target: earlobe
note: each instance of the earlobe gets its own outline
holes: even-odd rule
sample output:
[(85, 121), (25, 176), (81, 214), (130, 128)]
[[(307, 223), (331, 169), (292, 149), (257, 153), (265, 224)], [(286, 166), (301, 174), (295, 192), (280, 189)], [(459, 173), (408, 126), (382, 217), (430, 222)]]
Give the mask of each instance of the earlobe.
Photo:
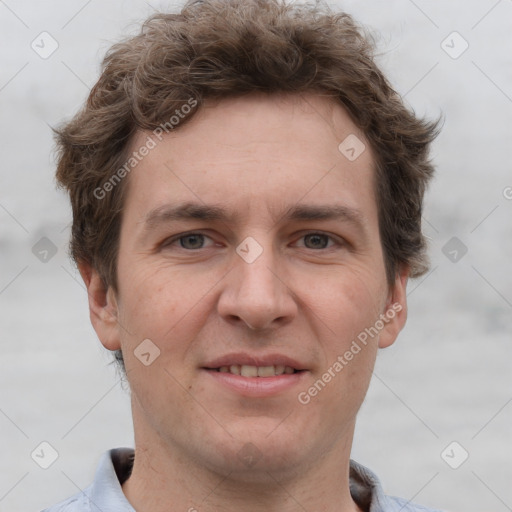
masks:
[(384, 314), (388, 320), (379, 337), (379, 348), (385, 348), (392, 345), (405, 325), (407, 317), (407, 309), (406, 290), (409, 273), (409, 268), (404, 268), (397, 274), (393, 290), (390, 292), (385, 309)]
[(91, 322), (102, 344), (109, 350), (115, 350), (120, 349), (117, 300), (111, 287), (106, 287), (98, 271), (89, 264), (85, 262), (80, 262), (78, 266), (79, 271), (86, 286), (88, 295), (89, 309)]

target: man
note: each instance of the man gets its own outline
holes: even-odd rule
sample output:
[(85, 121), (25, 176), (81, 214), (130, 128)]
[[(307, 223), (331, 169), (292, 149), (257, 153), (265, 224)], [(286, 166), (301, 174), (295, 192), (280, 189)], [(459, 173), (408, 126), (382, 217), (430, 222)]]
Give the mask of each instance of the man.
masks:
[(428, 509), (384, 494), (374, 473), (349, 458), (356, 416), (368, 388), (378, 348), (390, 346), (406, 322), (406, 286), (408, 278), (422, 275), (427, 269), (421, 219), (423, 192), (433, 172), (427, 150), (437, 131), (436, 124), (421, 120), (408, 111), (373, 61), (371, 43), (348, 15), (271, 0), (210, 0), (187, 4), (179, 14), (158, 14), (146, 21), (140, 34), (114, 46), (105, 57), (103, 72), (81, 113), (59, 131), (58, 182), (69, 191), (73, 210), (72, 253), (87, 287), (92, 323), (103, 346), (114, 352), (130, 386), (136, 451), (121, 447), (105, 453), (90, 487), (47, 511), (314, 511), (416, 511)]

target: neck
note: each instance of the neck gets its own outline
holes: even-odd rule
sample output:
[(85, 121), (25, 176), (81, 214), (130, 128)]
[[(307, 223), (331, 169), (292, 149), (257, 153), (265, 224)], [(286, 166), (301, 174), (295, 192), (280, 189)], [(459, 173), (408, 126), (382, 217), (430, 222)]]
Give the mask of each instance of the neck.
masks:
[(302, 512), (307, 509), (325, 512), (361, 512), (351, 497), (349, 489), (349, 461), (353, 432), (353, 426), (349, 438), (344, 439), (330, 451), (305, 467), (300, 464), (291, 464), (280, 471), (248, 468), (246, 473), (206, 467), (203, 461), (191, 460), (176, 446), (171, 446), (159, 439), (142, 435), (136, 430), (136, 445), (133, 469), (130, 477), (123, 485), (123, 491), (128, 500), (137, 511), (166, 512), (171, 509), (192, 512), (240, 511), (251, 512)]

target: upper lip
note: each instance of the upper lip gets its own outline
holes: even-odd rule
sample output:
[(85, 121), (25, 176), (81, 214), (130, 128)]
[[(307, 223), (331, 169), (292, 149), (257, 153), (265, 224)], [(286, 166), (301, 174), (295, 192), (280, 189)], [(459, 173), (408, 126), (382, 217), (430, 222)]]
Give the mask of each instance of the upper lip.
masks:
[(203, 368), (215, 369), (225, 366), (240, 365), (255, 366), (259, 367), (285, 365), (297, 370), (304, 370), (308, 368), (296, 360), (285, 355), (279, 354), (271, 354), (258, 356), (245, 353), (231, 353), (211, 360), (204, 364)]

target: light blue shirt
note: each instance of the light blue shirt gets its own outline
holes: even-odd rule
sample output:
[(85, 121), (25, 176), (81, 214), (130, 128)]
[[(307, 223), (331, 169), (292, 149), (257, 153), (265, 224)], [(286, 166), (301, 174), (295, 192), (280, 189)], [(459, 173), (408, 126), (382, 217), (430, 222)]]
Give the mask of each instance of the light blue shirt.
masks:
[[(93, 483), (81, 492), (65, 500), (42, 511), (43, 512), (135, 512), (135, 510), (127, 500), (122, 490), (122, 484), (129, 477), (133, 462), (134, 450), (130, 448), (117, 448), (104, 453), (100, 461)], [(401, 498), (385, 495), (377, 476), (367, 468), (352, 460), (350, 460), (350, 491), (353, 498), (360, 508), (366, 512), (443, 512), (439, 510), (429, 509)]]

